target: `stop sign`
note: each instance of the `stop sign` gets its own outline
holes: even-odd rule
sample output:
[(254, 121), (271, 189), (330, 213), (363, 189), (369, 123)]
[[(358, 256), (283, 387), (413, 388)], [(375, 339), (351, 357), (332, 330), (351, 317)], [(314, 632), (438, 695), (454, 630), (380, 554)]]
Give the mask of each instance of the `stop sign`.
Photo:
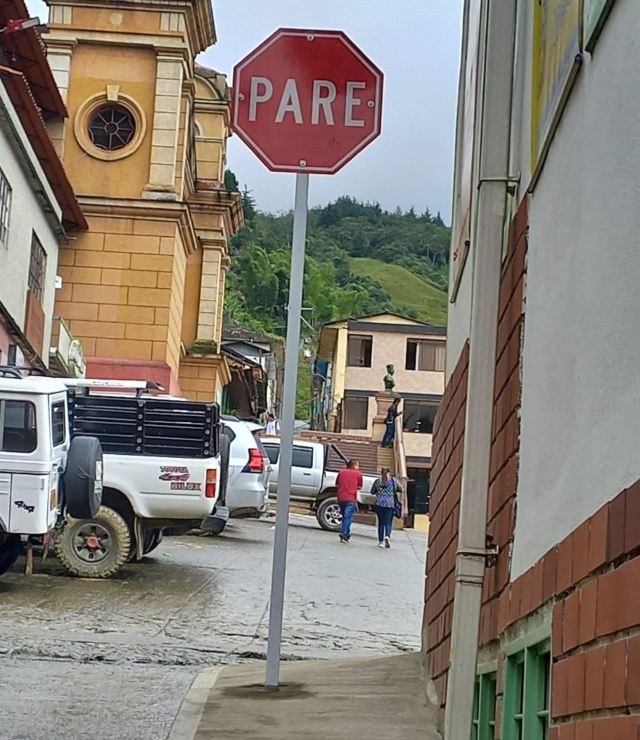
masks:
[(280, 29), (240, 62), (234, 70), (233, 87), (233, 129), (270, 170), (281, 172), (332, 174), (338, 171), (381, 133), (383, 74), (343, 32), (287, 29)]

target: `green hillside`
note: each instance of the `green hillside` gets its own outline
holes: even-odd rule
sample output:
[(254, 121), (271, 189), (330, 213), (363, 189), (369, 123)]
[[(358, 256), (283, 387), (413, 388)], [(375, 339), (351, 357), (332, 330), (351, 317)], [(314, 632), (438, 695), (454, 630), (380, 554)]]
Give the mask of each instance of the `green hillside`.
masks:
[(419, 320), (443, 327), (447, 322), (447, 295), (446, 291), (419, 277), (401, 265), (384, 263), (379, 260), (370, 258), (352, 258), (349, 262), (351, 274), (367, 278), (381, 285), (388, 297), (393, 312), (414, 316)]
[[(342, 197), (325, 206), (312, 208), (309, 213), (304, 285), (305, 333), (312, 344), (321, 324), (339, 319), (390, 311), (437, 325), (446, 325), (450, 230), (438, 214), (432, 215), (428, 208), (421, 212), (396, 210), (390, 213), (375, 203), (362, 203), (350, 197)], [(230, 240), (232, 267), (229, 273), (225, 301), (225, 319), (227, 324), (283, 336), (286, 325), (292, 222), (292, 213), (272, 214), (261, 212), (249, 192), (244, 190), (243, 199), (246, 227)], [(237, 178), (228, 170), (225, 180), (228, 190), (238, 190)]]

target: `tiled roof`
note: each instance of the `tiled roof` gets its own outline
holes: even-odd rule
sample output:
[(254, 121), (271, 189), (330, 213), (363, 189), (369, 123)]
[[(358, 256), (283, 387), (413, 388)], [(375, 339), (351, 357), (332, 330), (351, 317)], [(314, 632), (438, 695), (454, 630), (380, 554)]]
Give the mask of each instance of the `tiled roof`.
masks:
[(87, 229), (88, 225), (81, 210), (75, 194), (49, 135), (45, 124), (25, 77), (22, 73), (7, 67), (0, 66), (0, 75), (31, 144), (50, 184), (56, 198), (62, 209), (63, 221), (66, 226)]
[[(0, 35), (0, 44), (12, 69), (23, 73), (29, 85), (35, 101), (45, 118), (54, 117), (67, 118), (67, 110), (47, 61), (44, 46), (37, 30), (34, 28)], [(12, 21), (27, 19), (30, 15), (23, 0), (0, 0), (0, 28), (3, 28)]]

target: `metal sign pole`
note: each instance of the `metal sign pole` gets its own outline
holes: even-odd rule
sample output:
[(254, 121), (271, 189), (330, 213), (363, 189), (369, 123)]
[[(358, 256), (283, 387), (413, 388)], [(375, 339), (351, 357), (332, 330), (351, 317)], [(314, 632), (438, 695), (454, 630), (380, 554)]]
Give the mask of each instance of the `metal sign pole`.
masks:
[(287, 325), (283, 400), (280, 427), (281, 442), (280, 446), (275, 534), (274, 542), (266, 675), (265, 687), (276, 688), (279, 683), (280, 657), (282, 636), (283, 611), (289, 516), (291, 473), (296, 405), (296, 397), (303, 290), (305, 251), (308, 205), (309, 174), (297, 174), (294, 216), (289, 299)]

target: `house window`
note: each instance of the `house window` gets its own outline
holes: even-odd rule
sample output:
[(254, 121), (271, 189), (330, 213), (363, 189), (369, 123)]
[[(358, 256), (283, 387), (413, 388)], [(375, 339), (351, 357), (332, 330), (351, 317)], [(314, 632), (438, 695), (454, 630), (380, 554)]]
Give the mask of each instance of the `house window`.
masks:
[(28, 280), (28, 288), (42, 305), (46, 272), (46, 252), (34, 232), (32, 237), (30, 262)]
[(366, 430), (368, 427), (368, 398), (356, 397), (346, 397), (343, 402), (343, 414), (344, 412), (343, 428), (358, 430)]
[(372, 336), (352, 335), (348, 337), (348, 365), (358, 367), (371, 367), (372, 359)]
[(496, 694), (496, 677), (495, 672), (479, 675), (476, 681), (474, 701), (472, 731), (471, 736), (472, 740), (494, 740), (495, 736), (495, 716)]
[(11, 188), (1, 169), (0, 172), (0, 245), (7, 246), (9, 221), (11, 201)]
[(432, 434), (436, 415), (439, 406), (433, 402), (427, 401), (419, 401), (405, 400), (403, 411), (403, 431), (412, 433)]
[(405, 369), (410, 370), (431, 371), (444, 372), (445, 368), (446, 348), (444, 342), (432, 340), (416, 340), (411, 339), (407, 340)]
[(547, 740), (549, 732), (550, 675), (551, 671), (550, 640), (546, 640), (509, 655), (506, 661), (504, 696), (503, 740)]

